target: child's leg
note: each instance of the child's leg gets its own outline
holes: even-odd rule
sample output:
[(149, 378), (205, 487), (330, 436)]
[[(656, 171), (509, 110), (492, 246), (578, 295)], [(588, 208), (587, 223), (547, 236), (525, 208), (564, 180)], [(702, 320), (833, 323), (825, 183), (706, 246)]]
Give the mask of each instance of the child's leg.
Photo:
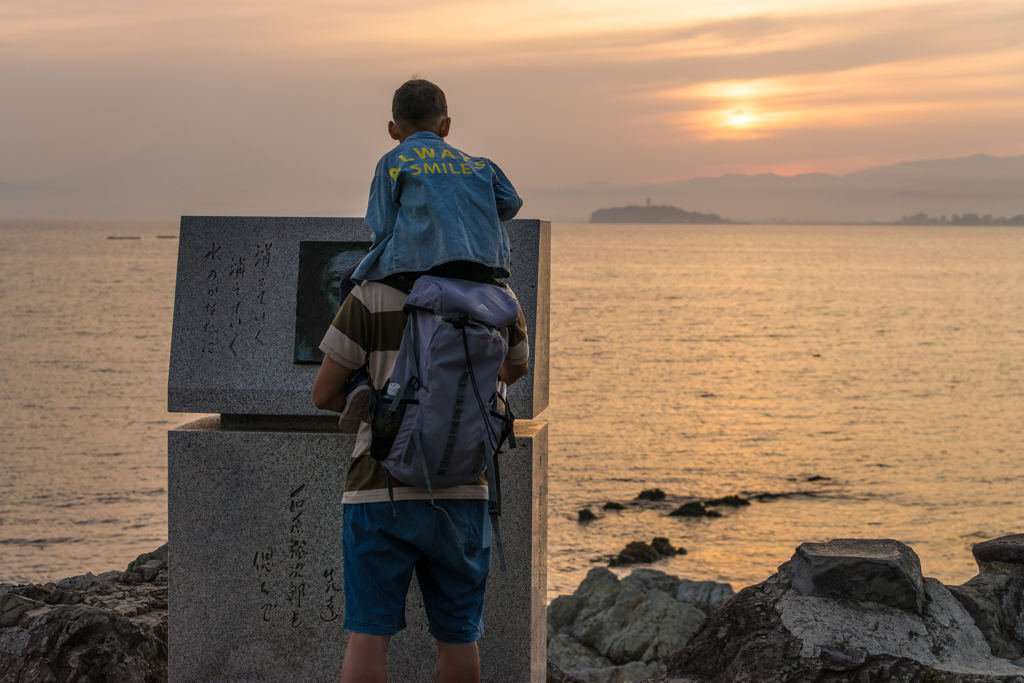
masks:
[(476, 642), (465, 644), (453, 644), (437, 641), (438, 649), (438, 660), (433, 683), (480, 683), (480, 666), (478, 649)]
[(355, 285), (352, 279), (352, 276), (357, 268), (361, 263), (363, 259), (360, 260), (360, 261), (348, 268), (342, 276), (339, 287), (339, 307), (344, 304), (345, 301)]
[(343, 662), (340, 683), (386, 683), (386, 653), (391, 637), (364, 634), (351, 632)]

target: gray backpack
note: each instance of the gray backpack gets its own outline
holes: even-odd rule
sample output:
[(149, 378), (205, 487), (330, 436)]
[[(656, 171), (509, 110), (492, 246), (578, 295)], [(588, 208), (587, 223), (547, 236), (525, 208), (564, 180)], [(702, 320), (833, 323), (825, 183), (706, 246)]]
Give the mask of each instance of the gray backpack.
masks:
[[(514, 418), (500, 387), (497, 374), (508, 353), (508, 331), (519, 316), (517, 301), (509, 290), (496, 285), (422, 275), (416, 280), (403, 305), (408, 319), (392, 375), (380, 396), (372, 393), (370, 410), (373, 429), (371, 453), (394, 477), (405, 484), (428, 489), (434, 510), (433, 489), (470, 484), (488, 471), (488, 500), (501, 568), (505, 569), (498, 519), (500, 512), (500, 487), (496, 456), (507, 437), (515, 448), (512, 424)], [(389, 497), (394, 501), (389, 479)]]

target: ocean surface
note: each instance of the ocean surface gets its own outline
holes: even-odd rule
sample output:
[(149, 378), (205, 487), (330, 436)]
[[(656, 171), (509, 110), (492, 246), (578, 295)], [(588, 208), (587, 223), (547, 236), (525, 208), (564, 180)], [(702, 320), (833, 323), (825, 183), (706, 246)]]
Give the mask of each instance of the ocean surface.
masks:
[[(980, 540), (1024, 530), (1024, 265), (1024, 228), (833, 226), (681, 226), (556, 224), (552, 236), (551, 405), (540, 418), (550, 421), (549, 595), (571, 592), (588, 572), (631, 541), (663, 536), (689, 552), (653, 566), (682, 577), (726, 581), (738, 588), (767, 578), (800, 542), (854, 537), (897, 538), (916, 548), (925, 574), (958, 584), (976, 573), (969, 547)], [(0, 230), (0, 582), (34, 582), (117, 568), (166, 541), (166, 430), (195, 417), (166, 413), (166, 389), (177, 245), (175, 224), (5, 222)], [(761, 496), (744, 508), (720, 508), (721, 518), (668, 517), (683, 502), (726, 495)], [(637, 493), (656, 487), (667, 495), (658, 503), (635, 503)], [(599, 519), (580, 524), (577, 513), (586, 507)], [(610, 501), (626, 505), (620, 512), (602, 509)]]

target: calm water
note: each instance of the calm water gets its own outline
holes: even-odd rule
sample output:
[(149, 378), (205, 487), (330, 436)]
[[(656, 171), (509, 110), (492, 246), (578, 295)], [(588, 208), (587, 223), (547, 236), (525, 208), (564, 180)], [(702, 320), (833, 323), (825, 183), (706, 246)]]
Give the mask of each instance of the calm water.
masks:
[[(551, 422), (549, 593), (571, 592), (598, 557), (616, 552), (630, 541), (664, 535), (690, 552), (658, 566), (681, 576), (729, 581), (738, 587), (765, 579), (800, 541), (847, 537), (893, 537), (916, 548), (926, 574), (957, 584), (975, 574), (969, 547), (980, 539), (1024, 530), (1022, 442), (1024, 407), (1024, 230), (1009, 228), (556, 225), (552, 236), (552, 405), (543, 416)], [(177, 244), (174, 225), (17, 223), (0, 223), (0, 455), (0, 581), (36, 581), (120, 567), (166, 539), (166, 430), (193, 417), (166, 414), (166, 382)], [(679, 519), (665, 516), (680, 503), (698, 496), (801, 493), (725, 512), (721, 519)], [(607, 501), (627, 502), (652, 486), (667, 491), (666, 502), (607, 513), (600, 508)], [(576, 511), (589, 506), (601, 519), (580, 525)], [(140, 240), (107, 240), (108, 235), (138, 235)]]

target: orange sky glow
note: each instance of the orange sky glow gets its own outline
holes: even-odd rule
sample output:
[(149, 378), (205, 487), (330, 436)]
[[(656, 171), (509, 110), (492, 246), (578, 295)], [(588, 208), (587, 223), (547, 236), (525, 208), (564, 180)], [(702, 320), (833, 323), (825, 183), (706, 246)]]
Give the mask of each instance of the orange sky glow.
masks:
[(452, 142), (472, 153), (487, 154), (534, 187), (661, 181), (731, 172), (844, 172), (869, 165), (985, 152), (1002, 156), (1024, 153), (1024, 5), (1018, 2), (867, 1), (854, 4), (805, 0), (730, 0), (714, 3), (681, 3), (669, 0), (530, 0), (491, 2), (468, 0), (397, 0), (380, 7), (364, 2), (181, 0), (172, 4), (123, 0), (0, 0), (0, 89), (6, 102), (0, 113), (0, 181), (12, 182), (54, 177), (122, 156), (189, 124), (213, 130), (278, 159), (345, 181), (365, 180), (376, 158), (391, 144), (384, 133), (391, 91), (414, 72), (435, 81), (447, 91), (454, 123)]

